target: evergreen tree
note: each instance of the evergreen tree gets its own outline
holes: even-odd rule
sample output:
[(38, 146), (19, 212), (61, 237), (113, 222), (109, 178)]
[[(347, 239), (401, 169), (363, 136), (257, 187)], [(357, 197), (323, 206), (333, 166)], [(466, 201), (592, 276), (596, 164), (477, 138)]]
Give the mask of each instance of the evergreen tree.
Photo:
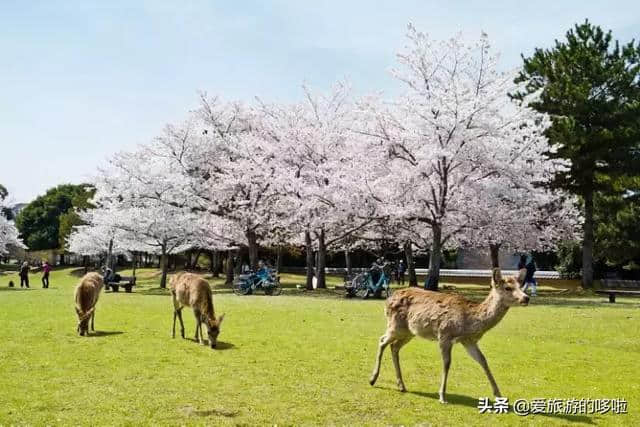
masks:
[[(587, 21), (566, 32), (566, 41), (556, 41), (553, 49), (537, 49), (529, 59), (523, 56), (524, 66), (515, 82), (526, 82), (527, 93), (541, 91), (539, 99), (529, 105), (534, 108), (551, 116), (552, 124), (547, 131), (550, 145), (549, 156), (569, 160), (567, 169), (556, 174), (548, 184), (551, 188), (567, 190), (582, 198), (584, 220), (583, 231), (583, 286), (591, 288), (593, 280), (594, 224), (594, 194), (598, 192), (611, 195), (617, 191), (610, 183), (620, 176), (637, 175), (640, 165), (633, 161), (639, 151), (640, 117), (640, 44), (636, 45), (634, 41), (622, 46), (614, 40), (610, 31), (606, 33), (599, 27)], [(526, 93), (520, 92), (512, 95), (521, 99)]]
[(60, 247), (60, 217), (74, 208), (74, 200), (86, 200), (92, 193), (92, 188), (86, 184), (80, 185), (65, 184), (53, 188), (47, 191), (46, 194), (38, 197), (21, 210), (16, 219), (16, 225), (24, 241), (31, 250), (56, 249)]

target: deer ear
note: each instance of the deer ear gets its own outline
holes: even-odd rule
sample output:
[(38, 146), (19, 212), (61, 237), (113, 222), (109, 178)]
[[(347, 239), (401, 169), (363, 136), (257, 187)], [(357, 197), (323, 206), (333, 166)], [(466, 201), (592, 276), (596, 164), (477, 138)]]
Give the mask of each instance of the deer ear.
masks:
[(499, 268), (494, 268), (492, 274), (492, 285), (496, 286), (497, 285), (501, 283), (502, 279), (502, 277), (501, 272)]
[(225, 313), (222, 314), (222, 315), (218, 317), (217, 322), (219, 326), (222, 322), (225, 316)]

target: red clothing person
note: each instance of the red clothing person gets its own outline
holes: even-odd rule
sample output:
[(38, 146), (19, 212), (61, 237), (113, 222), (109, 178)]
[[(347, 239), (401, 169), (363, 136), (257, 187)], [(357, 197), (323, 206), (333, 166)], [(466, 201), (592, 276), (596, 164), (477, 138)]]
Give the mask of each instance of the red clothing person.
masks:
[(49, 274), (52, 269), (50, 265), (47, 261), (45, 261), (42, 267), (43, 274), (42, 279), (43, 288), (48, 288), (49, 286)]

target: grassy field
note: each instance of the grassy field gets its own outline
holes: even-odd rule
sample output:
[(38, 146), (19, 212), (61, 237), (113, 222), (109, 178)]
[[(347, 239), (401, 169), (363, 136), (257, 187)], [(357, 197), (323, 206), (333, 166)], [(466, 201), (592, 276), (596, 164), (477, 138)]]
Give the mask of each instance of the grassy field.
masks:
[[(625, 398), (628, 402), (628, 415), (538, 415), (523, 417), (512, 414), (478, 414), (478, 397), (490, 397), (490, 387), (480, 367), (471, 360), (459, 345), (454, 348), (448, 391), (449, 405), (441, 405), (436, 398), (442, 366), (436, 344), (416, 339), (400, 353), (408, 393), (397, 393), (390, 354), (385, 354), (380, 378), (374, 388), (367, 383), (374, 361), (377, 339), (384, 332), (383, 301), (345, 300), (338, 291), (307, 292), (287, 288), (280, 297), (234, 296), (217, 281), (214, 302), (217, 314), (226, 313), (217, 351), (170, 335), (172, 310), (167, 291), (159, 289), (156, 272), (141, 271), (141, 286), (133, 293), (103, 293), (96, 312), (96, 334), (87, 338), (77, 337), (72, 289), (79, 278), (69, 270), (59, 270), (52, 273), (50, 290), (41, 289), (36, 275), (32, 276), (32, 290), (8, 289), (6, 283), (16, 275), (0, 275), (0, 425), (203, 425), (313, 425), (486, 425), (498, 423), (509, 425), (640, 425), (640, 386), (638, 379), (640, 300), (620, 298), (617, 304), (606, 304), (605, 298), (586, 294), (555, 293), (547, 288), (529, 307), (515, 308), (480, 342), (501, 388), (511, 402), (519, 398)], [(466, 286), (461, 292), (481, 299), (487, 288)], [(188, 338), (194, 335), (194, 321), (190, 313), (184, 314)], [(301, 277), (285, 276), (288, 285), (303, 282)]]

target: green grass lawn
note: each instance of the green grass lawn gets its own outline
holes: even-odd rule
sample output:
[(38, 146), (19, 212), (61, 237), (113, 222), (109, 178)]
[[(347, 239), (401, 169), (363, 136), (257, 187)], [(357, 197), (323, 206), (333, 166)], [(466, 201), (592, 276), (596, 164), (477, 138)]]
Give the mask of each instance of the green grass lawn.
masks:
[[(500, 387), (511, 402), (519, 398), (625, 398), (628, 402), (628, 415), (538, 415), (525, 417), (477, 413), (478, 397), (490, 396), (490, 386), (480, 367), (458, 345), (454, 349), (448, 389), (449, 405), (438, 404), (437, 395), (441, 372), (440, 354), (435, 343), (415, 339), (400, 354), (408, 393), (397, 392), (390, 354), (386, 352), (377, 386), (368, 386), (378, 338), (384, 331), (383, 301), (346, 300), (335, 290), (308, 292), (287, 288), (280, 297), (234, 296), (217, 281), (214, 299), (217, 314), (226, 313), (217, 351), (181, 338), (171, 339), (172, 306), (167, 292), (158, 288), (157, 273), (146, 270), (140, 273), (142, 280), (134, 293), (102, 293), (96, 313), (96, 334), (87, 338), (77, 336), (72, 289), (79, 278), (68, 270), (59, 270), (52, 273), (50, 290), (41, 289), (38, 275), (32, 275), (32, 290), (8, 289), (6, 283), (16, 275), (0, 275), (0, 425), (125, 425), (190, 424), (295, 425), (306, 424), (357, 425), (485, 425), (497, 423), (511, 425), (640, 425), (640, 387), (638, 379), (640, 348), (640, 300), (620, 298), (617, 304), (608, 304), (603, 296), (555, 294), (547, 290), (528, 307), (511, 309), (503, 321), (480, 342)], [(194, 337), (194, 316), (185, 311), (187, 337)], [(461, 292), (480, 299), (486, 289), (466, 286)], [(299, 276), (285, 276), (284, 280), (290, 287), (304, 280)]]

